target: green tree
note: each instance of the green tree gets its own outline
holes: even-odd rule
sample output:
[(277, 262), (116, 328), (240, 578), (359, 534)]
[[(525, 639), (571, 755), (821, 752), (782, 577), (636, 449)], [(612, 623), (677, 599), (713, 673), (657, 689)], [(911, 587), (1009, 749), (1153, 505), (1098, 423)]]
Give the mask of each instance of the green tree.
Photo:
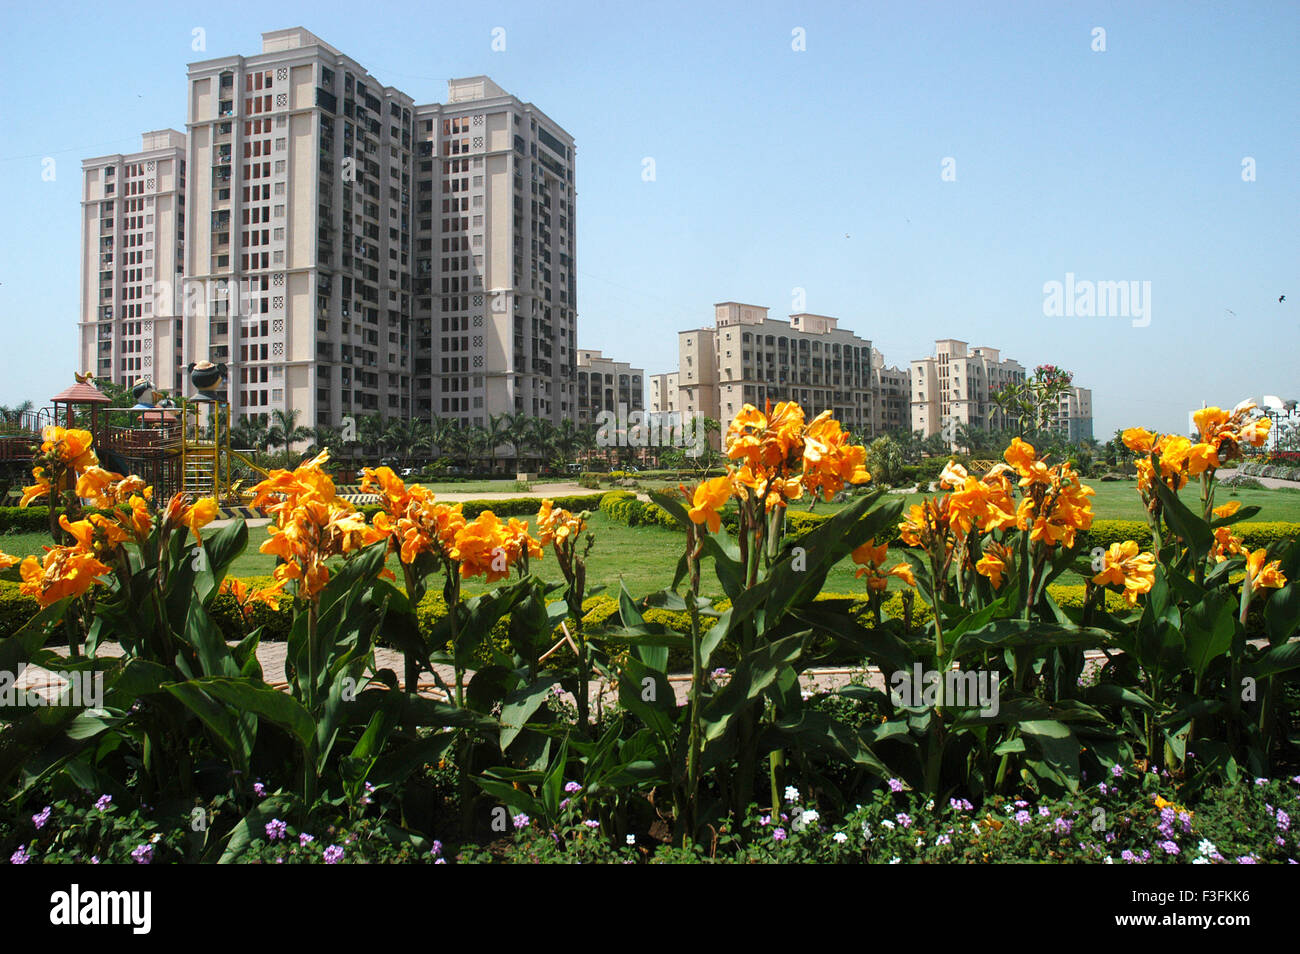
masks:
[(315, 435), (313, 430), (299, 424), (300, 412), (295, 409), (276, 409), (271, 412), (269, 429), (266, 435), (267, 448), (283, 447), (286, 460), (290, 457), (293, 445), (312, 441)]

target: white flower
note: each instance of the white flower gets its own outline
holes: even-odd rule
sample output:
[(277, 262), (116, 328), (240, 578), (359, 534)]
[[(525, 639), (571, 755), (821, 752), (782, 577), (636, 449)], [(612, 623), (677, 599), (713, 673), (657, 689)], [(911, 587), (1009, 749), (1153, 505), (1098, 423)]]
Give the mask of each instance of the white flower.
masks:
[(1113, 858), (1108, 856), (1103, 860), (1102, 864), (1113, 864)]
[(1194, 859), (1191, 863), (1195, 865), (1203, 865), (1212, 863), (1207, 857), (1202, 856)]
[(916, 840), (916, 847), (923, 847), (923, 839), (918, 836)]
[(893, 865), (894, 864), (899, 864), (901, 861), (901, 857), (896, 856), (890, 860), (889, 864)]
[(1218, 853), (1217, 847), (1208, 839), (1202, 839), (1198, 845), (1197, 850), (1199, 854), (1207, 857), (1212, 856)]
[(628, 834), (626, 837), (626, 844), (630, 846), (635, 845), (636, 841), (636, 836), (633, 834)]
[(818, 812), (813, 809), (808, 809), (803, 812), (801, 816), (801, 820), (803, 824), (808, 825), (814, 823), (819, 820), (820, 817)]
[(837, 843), (841, 844), (847, 841), (848, 836), (842, 832), (836, 832), (833, 836), (833, 840)]
[(865, 839), (869, 841), (873, 837), (869, 823), (863, 822), (861, 827)]
[(787, 802), (793, 803), (797, 803), (800, 797), (798, 789), (793, 786), (787, 786), (785, 790), (785, 798)]
[(886, 819), (881, 822), (882, 826), (886, 828), (891, 830), (895, 828), (895, 824), (892, 820)]
[(926, 810), (929, 811), (933, 810), (935, 803), (933, 799), (928, 801), (926, 806)]

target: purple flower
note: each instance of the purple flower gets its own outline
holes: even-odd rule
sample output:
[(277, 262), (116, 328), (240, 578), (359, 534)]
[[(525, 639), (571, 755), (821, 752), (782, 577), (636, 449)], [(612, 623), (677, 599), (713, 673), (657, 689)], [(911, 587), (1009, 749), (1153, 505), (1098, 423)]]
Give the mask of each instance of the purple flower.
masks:
[(30, 855), (26, 851), (24, 845), (20, 845), (18, 849), (10, 857), (10, 864), (19, 865), (28, 863), (30, 859)]
[(299, 838), (299, 846), (304, 847), (314, 841), (314, 836), (307, 833), (300, 833)]
[(1122, 766), (1118, 764), (1112, 765), (1111, 773), (1113, 777), (1117, 778), (1121, 777), (1124, 773)]
[(323, 855), (324, 864), (336, 864), (343, 859), (344, 849), (337, 845), (331, 845), (324, 850)]
[(565, 798), (559, 803), (559, 807), (561, 810), (566, 809), (570, 802), (570, 798)]
[(573, 793), (579, 791), (582, 786), (577, 781), (571, 781), (565, 784), (564, 789), (565, 793)]
[(1136, 863), (1137, 859), (1133, 852), (1128, 849), (1124, 849), (1121, 854), (1121, 858), (1127, 863)]
[(718, 679), (727, 675), (727, 668), (719, 667), (712, 671), (711, 675), (714, 679)]
[(1254, 784), (1258, 787), (1264, 786), (1268, 784), (1268, 779), (1262, 777), (1254, 779)]
[(1023, 809), (1027, 807), (1029, 803), (1027, 801), (1020, 799), (1014, 800), (1015, 807)]
[(891, 792), (897, 793), (903, 790), (903, 784), (898, 778), (892, 778), (887, 782)]
[(1167, 855), (1178, 855), (1180, 852), (1179, 846), (1171, 840), (1167, 840), (1162, 842), (1158, 843), (1158, 847), (1162, 849)]
[(268, 839), (272, 841), (284, 839), (287, 831), (287, 824), (281, 820), (274, 818), (265, 825), (265, 832)]
[(1100, 794), (1104, 796), (1108, 794), (1108, 790), (1107, 786), (1104, 782), (1099, 784), (1098, 788)]
[(773, 841), (781, 841), (786, 840), (787, 834), (784, 828), (778, 827), (773, 831)]
[(771, 815), (765, 815), (760, 818), (759, 822), (760, 826), (765, 827), (771, 823)]
[[(1290, 823), (1290, 819), (1288, 813), (1283, 810), (1278, 809), (1276, 813), (1276, 822), (1279, 829), (1284, 832), (1289, 831)], [(46, 812), (50, 811), (47, 807)]]
[(936, 839), (936, 845), (947, 845), (951, 843), (951, 837), (947, 834), (940, 834)]
[(596, 819), (587, 819), (582, 823), (587, 827), (593, 830), (600, 827), (600, 822)]
[(1049, 809), (1045, 806), (1040, 806), (1038, 810), (1038, 814), (1043, 818), (1050, 817), (1051, 813)]
[(1027, 810), (1022, 809), (1017, 811), (1014, 817), (1014, 820), (1021, 828), (1031, 820), (1031, 816)]
[(40, 813), (32, 816), (32, 820), (35, 827), (39, 830), (48, 822), (52, 810), (51, 806), (46, 805)]
[(148, 864), (152, 862), (154, 851), (153, 844), (146, 843), (139, 846), (131, 852), (131, 856), (136, 863), (141, 864)]
[(950, 798), (950, 804), (951, 808), (956, 811), (970, 811), (974, 809), (972, 805), (967, 799), (962, 799)]
[(512, 819), (514, 827), (517, 829), (521, 829), (529, 826), (530, 822), (529, 816), (523, 813), (519, 813)]
[(443, 846), (440, 840), (435, 840), (432, 842), (430, 854), (436, 858), (441, 857), (443, 849)]
[(907, 813), (899, 813), (895, 816), (898, 823), (905, 828), (909, 827), (912, 823), (912, 819)]
[(1073, 824), (1073, 820), (1062, 818), (1057, 818), (1054, 822), (1054, 829), (1058, 834), (1065, 835), (1071, 832)]
[(260, 782), (256, 782), (253, 786), (253, 790), (256, 796), (260, 798), (265, 797), (265, 789), (264, 784)]
[(105, 811), (112, 801), (112, 795), (104, 794), (96, 801), (94, 807), (101, 812)]
[(1236, 864), (1256, 864), (1257, 862), (1253, 856), (1249, 855), (1241, 856), (1236, 859)]

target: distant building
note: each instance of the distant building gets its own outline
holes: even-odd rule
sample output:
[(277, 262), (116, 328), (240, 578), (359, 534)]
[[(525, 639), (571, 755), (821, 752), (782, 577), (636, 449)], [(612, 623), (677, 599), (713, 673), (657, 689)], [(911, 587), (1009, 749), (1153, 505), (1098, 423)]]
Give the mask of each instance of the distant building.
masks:
[(577, 352), (577, 420), (580, 425), (594, 425), (601, 412), (605, 410), (618, 414), (621, 404), (627, 412), (645, 409), (644, 390), (644, 370), (602, 355), (601, 351), (581, 349)]
[(874, 416), (872, 433), (877, 436), (894, 431), (910, 431), (911, 377), (909, 370), (884, 366), (884, 358), (880, 351), (872, 350), (872, 403)]
[(680, 411), (684, 418), (705, 417), (719, 420), (723, 435), (732, 420), (747, 403), (763, 409), (767, 402), (798, 401), (809, 417), (828, 409), (859, 440), (873, 434), (871, 342), (839, 327), (837, 318), (805, 313), (790, 315), (788, 322), (769, 318), (766, 307), (730, 301), (715, 304), (715, 326), (679, 331), (679, 362), (676, 374), (652, 375), (651, 410)]
[(966, 342), (954, 339), (936, 340), (934, 355), (911, 362), (911, 428), (926, 437), (943, 433), (951, 442), (959, 425), (982, 430), (995, 430), (1010, 426), (997, 406), (992, 402), (991, 395), (1008, 384), (1025, 382), (1025, 368), (1013, 359), (1003, 359), (998, 349), (983, 347), (970, 348)]
[(1060, 395), (1058, 410), (1052, 425), (1059, 431), (1064, 434), (1069, 442), (1076, 443), (1093, 439), (1093, 419), (1091, 390), (1086, 388), (1072, 387), (1066, 392)]

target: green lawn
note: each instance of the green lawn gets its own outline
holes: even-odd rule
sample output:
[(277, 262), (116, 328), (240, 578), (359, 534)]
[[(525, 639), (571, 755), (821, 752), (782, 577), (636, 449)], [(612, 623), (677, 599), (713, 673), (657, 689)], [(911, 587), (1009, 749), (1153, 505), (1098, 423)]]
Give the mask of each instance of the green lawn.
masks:
[[(589, 559), (588, 579), (591, 585), (604, 584), (615, 594), (621, 577), (633, 595), (642, 595), (669, 585), (681, 552), (682, 537), (677, 532), (659, 527), (631, 527), (610, 521), (598, 512), (591, 517), (590, 526), (597, 539)], [(1300, 521), (1300, 493), (1291, 490), (1242, 491), (1235, 497), (1222, 489), (1217, 500), (1240, 499), (1244, 505), (1260, 505), (1263, 510), (1257, 519)], [(1132, 483), (1098, 483), (1095, 510), (1098, 518), (1143, 520), (1140, 501)], [(267, 537), (264, 527), (252, 528), (249, 549), (234, 562), (233, 573), (237, 576), (270, 575), (274, 560), (256, 550)], [(0, 535), (0, 549), (17, 556), (38, 554), (49, 539), (43, 534)], [(825, 589), (832, 592), (860, 592), (863, 584), (853, 576), (855, 567), (846, 560), (830, 572)], [(556, 582), (560, 578), (553, 554), (532, 565), (541, 578)], [(706, 567), (703, 582), (706, 592), (716, 597), (721, 595), (716, 579)], [(466, 585), (469, 594), (485, 589), (480, 580)], [(836, 505), (819, 504), (816, 512), (829, 512), (840, 508)], [(905, 498), (906, 504), (920, 500), (920, 495)], [(891, 588), (902, 585), (896, 578), (890, 580)], [(397, 570), (394, 557), (389, 562)], [(6, 575), (15, 575), (16, 567)], [(1070, 582), (1079, 582), (1071, 574)]]

